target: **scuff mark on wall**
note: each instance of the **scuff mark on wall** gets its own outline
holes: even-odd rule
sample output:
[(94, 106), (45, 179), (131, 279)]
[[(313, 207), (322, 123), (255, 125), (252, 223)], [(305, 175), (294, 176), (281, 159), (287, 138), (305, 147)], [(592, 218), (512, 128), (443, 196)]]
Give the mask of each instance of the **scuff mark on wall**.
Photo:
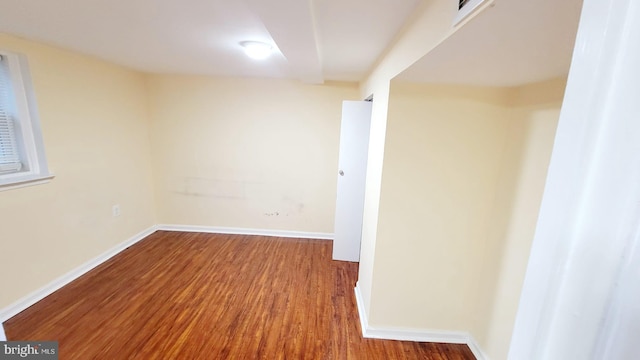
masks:
[(219, 200), (228, 205), (235, 204), (248, 209), (255, 214), (259, 214), (264, 218), (304, 217), (306, 210), (306, 200), (303, 192), (298, 189), (285, 186), (276, 179), (269, 181), (244, 180), (226, 179), (218, 177), (192, 177), (184, 176), (170, 179), (167, 184), (169, 191), (175, 194), (187, 197), (200, 198), (207, 202)]
[(243, 181), (211, 178), (189, 177), (180, 177), (172, 180), (169, 184), (170, 191), (176, 193), (189, 196), (237, 199), (246, 199), (246, 183)]

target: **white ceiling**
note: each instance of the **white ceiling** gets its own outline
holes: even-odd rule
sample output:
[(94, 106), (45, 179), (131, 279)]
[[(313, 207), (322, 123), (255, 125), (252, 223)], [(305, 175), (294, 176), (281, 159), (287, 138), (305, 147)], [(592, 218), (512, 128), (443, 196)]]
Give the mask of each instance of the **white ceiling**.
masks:
[[(80, 1), (76, 0), (43, 1), (39, 0), (0, 0), (0, 31), (40, 41), (94, 56), (141, 71), (159, 73), (206, 74), (232, 76), (295, 78), (312, 83), (320, 83), (325, 80), (359, 81), (363, 78), (400, 29), (407, 18), (421, 0), (137, 0), (133, 1), (101, 0)], [(257, 63), (245, 57), (238, 43), (245, 40), (264, 41), (275, 45), (280, 51), (265, 61)]]
[(582, 3), (582, 0), (496, 0), (495, 5), (482, 12), (432, 51), (396, 78), (413, 82), (452, 83), (491, 86), (514, 86), (568, 75)]

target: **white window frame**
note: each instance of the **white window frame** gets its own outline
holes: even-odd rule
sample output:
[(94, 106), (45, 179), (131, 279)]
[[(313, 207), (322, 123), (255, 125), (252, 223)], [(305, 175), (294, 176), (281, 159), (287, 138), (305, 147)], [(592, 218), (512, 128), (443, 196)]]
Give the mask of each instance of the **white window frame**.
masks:
[(10, 93), (9, 102), (9, 110), (15, 122), (17, 140), (20, 142), (20, 155), (23, 165), (21, 171), (4, 174), (0, 174), (0, 191), (50, 182), (53, 177), (48, 168), (36, 102), (26, 56), (0, 49), (0, 54), (3, 62), (2, 66), (6, 66), (9, 82)]

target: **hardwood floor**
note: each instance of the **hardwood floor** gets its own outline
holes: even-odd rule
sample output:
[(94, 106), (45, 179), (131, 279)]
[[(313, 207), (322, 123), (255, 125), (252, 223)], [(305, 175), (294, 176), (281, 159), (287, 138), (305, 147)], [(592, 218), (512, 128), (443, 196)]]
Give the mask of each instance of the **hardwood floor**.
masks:
[(4, 327), (9, 340), (59, 340), (60, 359), (433, 359), (475, 359), (466, 345), (423, 343), (362, 339), (353, 290), (357, 276), (357, 264), (331, 261), (331, 241), (192, 233), (156, 232), (38, 303), (7, 321)]

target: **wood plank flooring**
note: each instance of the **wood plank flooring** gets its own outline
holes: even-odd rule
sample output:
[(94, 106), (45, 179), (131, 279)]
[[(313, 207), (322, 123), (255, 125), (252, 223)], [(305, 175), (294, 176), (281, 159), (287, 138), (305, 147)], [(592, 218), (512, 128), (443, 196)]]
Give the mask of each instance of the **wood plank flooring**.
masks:
[(357, 264), (331, 261), (331, 241), (192, 233), (156, 232), (38, 303), (7, 321), (5, 327), (8, 340), (58, 340), (60, 359), (365, 359), (475, 359), (466, 345), (423, 343), (362, 339), (353, 290), (357, 277)]

